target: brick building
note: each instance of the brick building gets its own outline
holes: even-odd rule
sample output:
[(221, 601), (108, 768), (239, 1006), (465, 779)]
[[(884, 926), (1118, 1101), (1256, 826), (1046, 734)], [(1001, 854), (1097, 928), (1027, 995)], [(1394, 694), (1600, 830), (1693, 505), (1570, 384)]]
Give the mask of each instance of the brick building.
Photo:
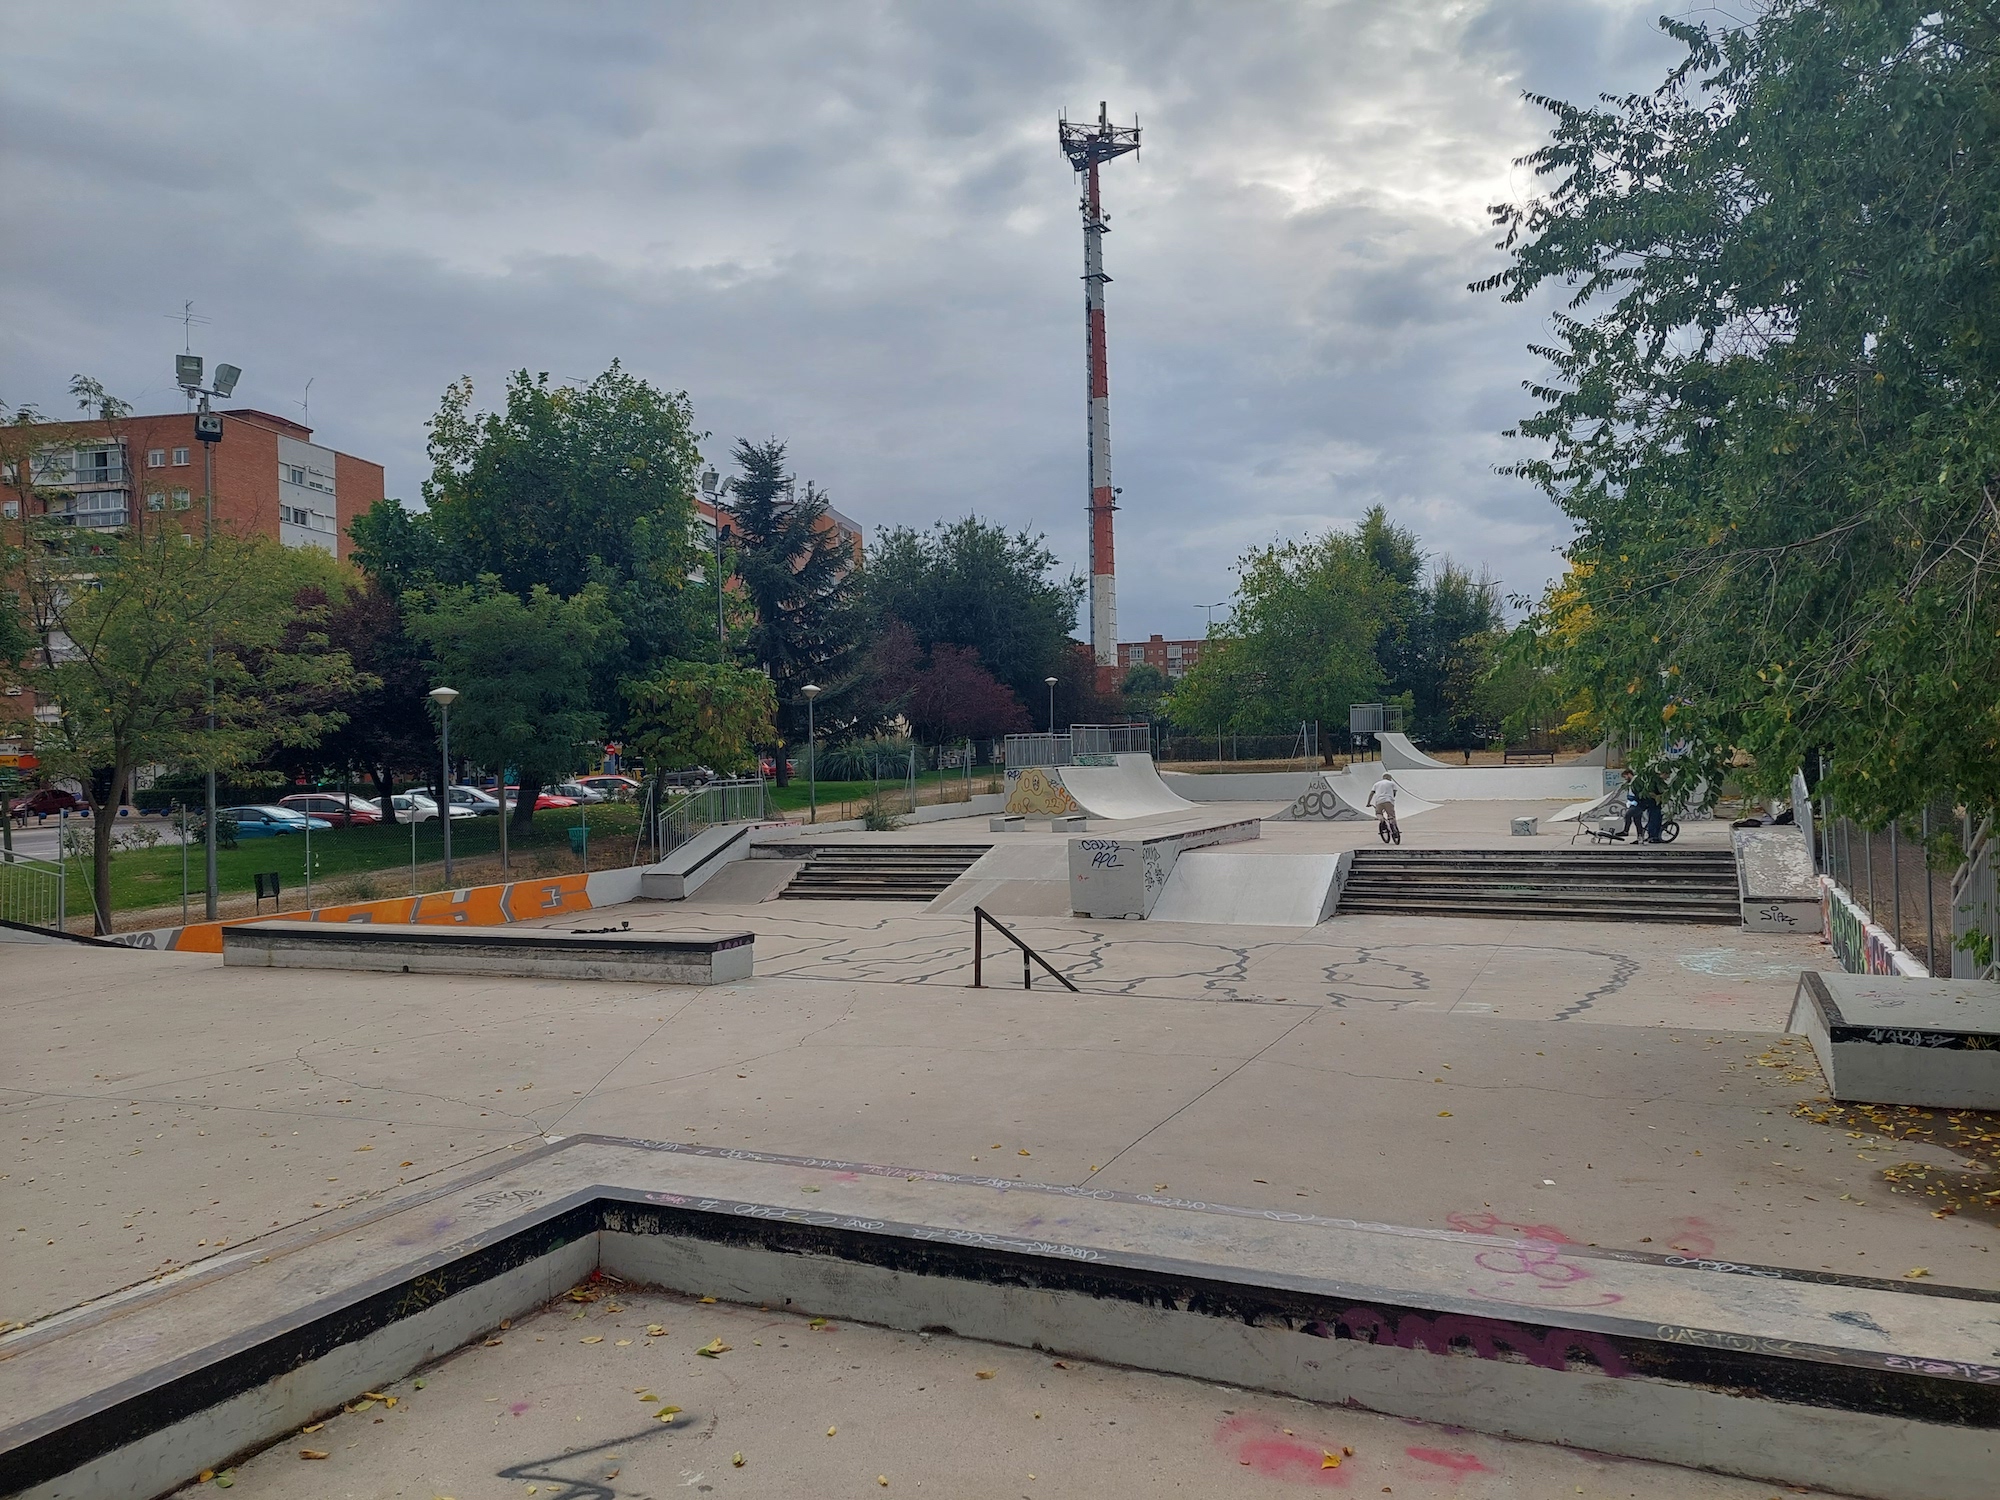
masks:
[(1143, 664), (1154, 666), (1171, 679), (1179, 679), (1195, 664), (1207, 644), (1204, 640), (1165, 640), (1160, 634), (1153, 634), (1145, 642), (1121, 642), (1118, 646), (1118, 675), (1120, 680), (1132, 667)]
[[(195, 413), (51, 424), (48, 439), (32, 457), (30, 474), (0, 473), (0, 508), (8, 519), (21, 519), (24, 507), (91, 529), (114, 529), (157, 514), (167, 526), (177, 517), (184, 533), (197, 537), (203, 520), (204, 457), (194, 435)], [(214, 448), (215, 515), (218, 528), (242, 535), (261, 535), (295, 547), (317, 547), (345, 558), (352, 546), (345, 531), (353, 519), (385, 496), (383, 466), (312, 442), (313, 430), (288, 419), (250, 408), (224, 411), (224, 437)]]

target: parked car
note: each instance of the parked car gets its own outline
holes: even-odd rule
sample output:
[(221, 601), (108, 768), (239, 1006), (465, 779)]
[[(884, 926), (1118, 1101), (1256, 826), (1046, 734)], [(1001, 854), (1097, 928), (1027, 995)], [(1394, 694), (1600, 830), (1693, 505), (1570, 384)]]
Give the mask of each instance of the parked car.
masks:
[(704, 785), (719, 778), (716, 772), (705, 766), (695, 766), (660, 774), (658, 780), (661, 785), (669, 787), (692, 787)]
[(301, 793), (279, 798), (279, 806), (315, 817), (325, 819), (337, 827), (370, 826), (380, 822), (380, 811), (375, 805), (349, 793)]
[[(395, 794), (391, 799), (398, 821), (405, 823), (419, 823), (435, 820), (438, 815), (437, 805), (433, 799), (421, 794)], [(450, 815), (453, 819), (468, 819), (477, 816), (471, 808), (453, 805)]]
[(312, 831), (330, 830), (335, 826), (331, 821), (302, 813), (281, 805), (245, 805), (220, 810), (222, 814), (235, 822), (237, 839), (285, 836), (305, 832), (309, 826)]
[(501, 804), (495, 796), (479, 788), (467, 785), (454, 785), (449, 790), (450, 799), (455, 807), (468, 807), (477, 815), (497, 815), (501, 809)]
[(607, 793), (575, 781), (566, 781), (555, 785), (549, 789), (556, 795), (567, 797), (578, 803), (593, 804), (602, 803), (610, 800)]
[[(578, 806), (577, 800), (547, 790), (538, 793), (534, 806), (535, 811)], [(506, 797), (506, 804), (510, 809), (515, 806), (519, 798), (520, 790), (519, 786), (509, 786), (505, 789)]]
[(615, 774), (579, 777), (576, 784), (601, 792), (611, 800), (628, 800), (636, 797), (641, 791), (641, 784), (631, 777)]
[[(776, 767), (774, 758), (767, 756), (762, 756), (759, 762), (760, 774), (767, 779), (774, 779), (776, 775)], [(786, 763), (788, 777), (797, 776), (797, 766), (795, 760), (788, 758)]]
[(80, 798), (62, 788), (50, 787), (41, 789), (15, 804), (13, 810), (16, 821), (24, 823), (29, 816), (42, 817), (55, 816), (64, 811), (87, 811), (87, 804)]

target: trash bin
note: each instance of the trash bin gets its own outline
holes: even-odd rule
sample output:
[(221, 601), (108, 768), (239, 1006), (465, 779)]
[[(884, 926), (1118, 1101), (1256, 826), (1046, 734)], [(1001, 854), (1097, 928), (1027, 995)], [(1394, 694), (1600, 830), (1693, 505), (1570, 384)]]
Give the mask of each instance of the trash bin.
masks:
[(587, 840), (588, 832), (587, 827), (574, 827), (568, 830), (570, 846), (573, 854), (580, 858), (585, 857), (587, 850)]

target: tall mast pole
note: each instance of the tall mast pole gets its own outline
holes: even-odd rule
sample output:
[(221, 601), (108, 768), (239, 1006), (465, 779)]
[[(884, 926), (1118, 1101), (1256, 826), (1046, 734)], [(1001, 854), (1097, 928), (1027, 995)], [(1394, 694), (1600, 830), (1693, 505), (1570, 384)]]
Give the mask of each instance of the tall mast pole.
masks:
[(1112, 126), (1106, 104), (1101, 102), (1099, 120), (1091, 124), (1059, 123), (1059, 140), (1064, 153), (1085, 181), (1081, 204), (1085, 242), (1086, 330), (1087, 354), (1088, 505), (1090, 566), (1089, 599), (1090, 643), (1101, 683), (1116, 669), (1118, 644), (1113, 516), (1116, 508), (1111, 472), (1108, 403), (1108, 358), (1104, 288), (1109, 279), (1103, 268), (1103, 237), (1108, 231), (1100, 196), (1099, 165), (1139, 148), (1139, 128)]

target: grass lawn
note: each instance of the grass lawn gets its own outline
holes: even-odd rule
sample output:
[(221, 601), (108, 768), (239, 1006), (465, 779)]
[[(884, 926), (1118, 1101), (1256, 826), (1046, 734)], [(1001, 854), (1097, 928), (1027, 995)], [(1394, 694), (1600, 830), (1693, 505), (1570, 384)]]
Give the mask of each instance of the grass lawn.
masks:
[[(433, 822), (314, 831), (311, 841), (315, 901), (372, 899), (364, 891), (372, 884), (378, 897), (408, 893), (414, 832), (415, 861), (420, 868), (442, 860), (442, 823)], [(305, 839), (301, 834), (241, 841), (237, 848), (218, 851), (218, 892), (223, 899), (253, 892), (257, 872), (278, 872), (288, 907), (305, 891)], [(181, 846), (164, 844), (148, 850), (120, 850), (112, 860), (113, 912), (174, 906), (177, 921), (183, 869)], [(580, 824), (579, 809), (548, 809), (535, 814), (533, 830), (524, 835), (508, 831), (516, 876), (584, 869), (571, 850), (569, 831)], [(639, 811), (634, 805), (610, 803), (588, 809), (590, 869), (631, 864)], [(454, 861), (498, 854), (498, 818), (455, 819), (451, 828)], [(88, 862), (70, 859), (67, 911), (86, 918), (92, 910)], [(192, 911), (198, 920), (202, 907), (203, 851), (198, 841), (185, 851)], [(373, 871), (373, 881), (355, 879)]]

